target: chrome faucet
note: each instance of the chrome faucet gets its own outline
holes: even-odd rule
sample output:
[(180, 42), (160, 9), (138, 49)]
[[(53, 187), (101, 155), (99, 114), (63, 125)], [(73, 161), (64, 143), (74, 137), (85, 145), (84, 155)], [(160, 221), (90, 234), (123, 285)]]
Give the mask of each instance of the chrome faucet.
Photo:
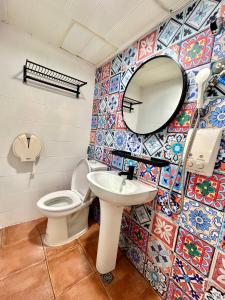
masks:
[(132, 180), (134, 176), (134, 168), (136, 167), (132, 166), (129, 166), (128, 169), (128, 171), (124, 172), (122, 171), (118, 173), (119, 176), (123, 175), (127, 175), (127, 179)]

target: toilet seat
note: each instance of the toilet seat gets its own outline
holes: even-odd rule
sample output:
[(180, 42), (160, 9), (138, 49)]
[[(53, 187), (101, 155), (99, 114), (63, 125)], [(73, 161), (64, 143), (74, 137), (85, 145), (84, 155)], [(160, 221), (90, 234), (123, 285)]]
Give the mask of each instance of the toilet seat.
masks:
[(60, 212), (70, 210), (81, 205), (83, 201), (83, 198), (78, 192), (69, 190), (62, 190), (64, 191), (59, 191), (47, 194), (38, 201), (37, 205), (40, 209), (51, 212)]

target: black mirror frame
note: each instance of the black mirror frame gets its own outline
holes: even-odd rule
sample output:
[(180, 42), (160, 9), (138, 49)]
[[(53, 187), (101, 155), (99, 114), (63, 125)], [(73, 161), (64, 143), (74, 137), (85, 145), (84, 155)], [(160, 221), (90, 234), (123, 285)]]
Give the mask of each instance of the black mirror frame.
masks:
[[(156, 133), (160, 131), (166, 127), (172, 120), (181, 108), (184, 102), (188, 88), (187, 77), (187, 75), (183, 67), (175, 60), (170, 56), (166, 55), (160, 55), (152, 57), (151, 58), (145, 61), (136, 69), (127, 83), (126, 87), (123, 93), (122, 106), (122, 117), (125, 124), (128, 129), (132, 132), (139, 135), (147, 135)], [(180, 99), (178, 104), (174, 112), (171, 116), (162, 126), (155, 130), (151, 132), (145, 133), (138, 133), (130, 129), (126, 122), (124, 118), (123, 107), (125, 94), (130, 82), (136, 73), (147, 63), (152, 60), (159, 58), (159, 57), (163, 57), (168, 58), (175, 62), (180, 69), (181, 71), (183, 82), (183, 87)]]

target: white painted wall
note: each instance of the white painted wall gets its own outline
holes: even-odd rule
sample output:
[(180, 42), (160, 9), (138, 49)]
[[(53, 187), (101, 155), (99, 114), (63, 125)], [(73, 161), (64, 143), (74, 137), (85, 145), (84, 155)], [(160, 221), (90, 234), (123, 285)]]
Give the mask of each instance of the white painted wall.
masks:
[[(59, 49), (54, 48), (35, 39), (31, 36), (19, 31), (14, 27), (0, 23), (0, 227), (6, 226), (39, 217), (40, 214), (36, 207), (36, 203), (41, 196), (60, 189), (69, 189), (73, 168), (80, 158), (85, 156), (89, 140), (95, 67)], [(60, 71), (88, 82), (81, 90), (80, 100), (63, 92), (55, 92), (43, 87), (36, 87), (22, 83), (22, 68), (25, 62), (26, 58)], [(39, 161), (34, 179), (30, 179), (31, 163), (20, 163), (18, 159), (13, 156), (11, 146), (15, 137), (21, 132), (30, 132), (39, 136), (43, 142), (44, 148)]]

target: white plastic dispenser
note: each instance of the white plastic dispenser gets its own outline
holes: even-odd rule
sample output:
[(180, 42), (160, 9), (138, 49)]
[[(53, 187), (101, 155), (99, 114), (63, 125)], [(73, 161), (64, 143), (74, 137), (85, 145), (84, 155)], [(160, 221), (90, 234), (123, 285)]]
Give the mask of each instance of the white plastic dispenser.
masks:
[[(186, 166), (186, 170), (200, 175), (212, 176), (215, 165), (216, 160), (218, 153), (222, 136), (222, 129), (218, 128), (209, 128), (205, 129), (198, 129), (190, 151), (188, 157)], [(184, 157), (185, 155), (187, 146), (193, 129), (190, 129), (188, 133), (187, 138), (185, 145), (184, 152)]]
[(13, 143), (13, 152), (15, 156), (19, 158), (22, 162), (35, 162), (38, 157), (39, 157), (42, 147), (42, 145), (40, 139), (36, 136), (32, 134), (23, 133), (23, 134), (18, 135), (15, 139)]

